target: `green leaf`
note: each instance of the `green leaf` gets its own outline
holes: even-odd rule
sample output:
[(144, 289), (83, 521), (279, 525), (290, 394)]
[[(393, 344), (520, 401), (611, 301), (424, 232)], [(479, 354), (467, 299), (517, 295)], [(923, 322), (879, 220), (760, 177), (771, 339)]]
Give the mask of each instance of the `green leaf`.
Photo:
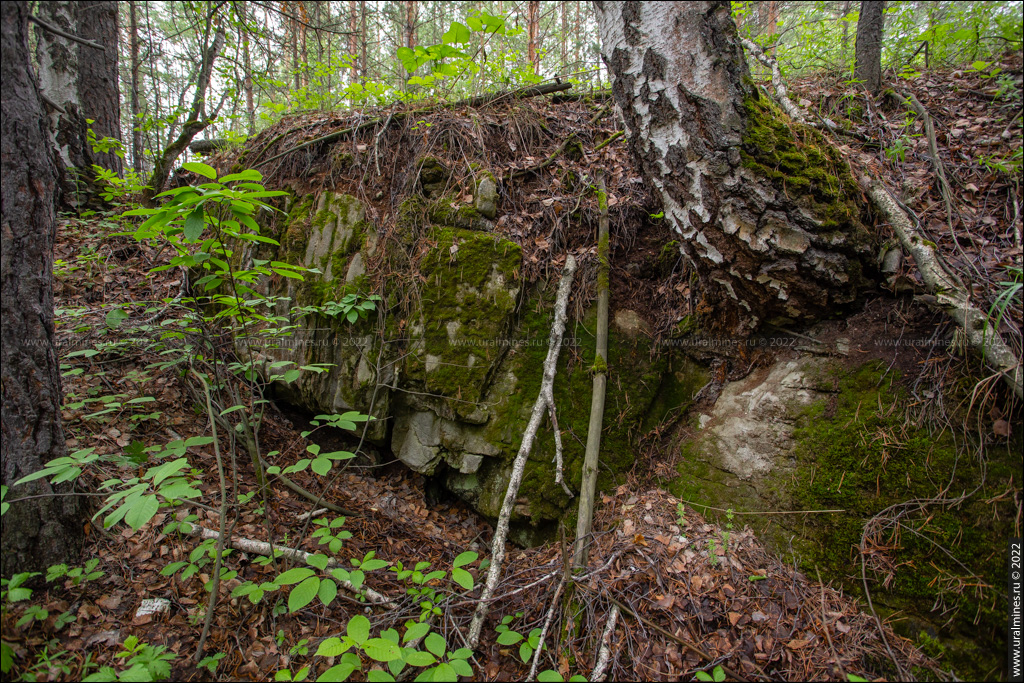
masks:
[(316, 653), (317, 656), (328, 657), (335, 657), (348, 651), (352, 645), (351, 641), (347, 643), (336, 637), (332, 637), (323, 641), (320, 645)]
[(405, 662), (412, 666), (421, 667), (431, 666), (437, 662), (437, 660), (431, 653), (415, 650), (407, 649), (405, 656)]
[(325, 571), (329, 562), (329, 558), (322, 554), (319, 553), (308, 556), (306, 560), (308, 564), (321, 570), (321, 571)]
[(474, 675), (473, 669), (465, 659), (451, 658), (449, 664), (458, 676), (473, 677)]
[(318, 683), (323, 682), (339, 682), (346, 681), (351, 674), (355, 671), (357, 667), (351, 663), (342, 663), (328, 669), (316, 679)]
[(537, 681), (544, 683), (561, 683), (563, 680), (562, 676), (556, 671), (551, 670), (546, 670), (537, 674)]
[(474, 585), (474, 578), (468, 571), (458, 568), (454, 568), (451, 573), (452, 579), (464, 589), (468, 591), (473, 589)]
[(356, 615), (350, 619), (347, 625), (346, 630), (347, 635), (360, 646), (366, 642), (369, 636), (370, 628), (370, 622), (364, 615)]
[(122, 308), (116, 308), (108, 312), (105, 318), (105, 322), (108, 327), (112, 329), (118, 328), (129, 316)]
[(502, 645), (513, 645), (523, 640), (523, 636), (517, 632), (509, 630), (502, 633), (497, 637), (497, 642)]
[(457, 21), (452, 23), (450, 28), (442, 37), (443, 42), (447, 44), (459, 44), (469, 42), (471, 34), (469, 28)]
[(457, 556), (453, 562), (453, 567), (462, 567), (475, 561), (478, 557), (478, 553), (471, 551), (466, 551)]
[(208, 165), (200, 162), (187, 162), (181, 165), (185, 170), (193, 172), (203, 176), (211, 180), (215, 180), (217, 177), (215, 169)]
[(298, 583), (314, 575), (316, 573), (311, 569), (303, 567), (298, 567), (287, 571), (278, 576), (274, 583), (281, 585), (288, 585)]
[(417, 622), (407, 628), (402, 640), (403, 644), (418, 639), (426, 635), (430, 630), (430, 624), (423, 622)]
[(402, 658), (401, 648), (391, 641), (381, 638), (373, 638), (365, 641), (362, 645), (363, 651), (371, 658), (380, 662), (388, 662)]
[(288, 607), (290, 612), (296, 611), (306, 606), (318, 595), (321, 582), (318, 577), (313, 576), (306, 579), (291, 590), (288, 600)]
[(205, 228), (204, 211), (201, 205), (187, 215), (185, 220), (184, 229), (184, 236), (187, 241), (192, 242), (197, 241)]
[(458, 675), (452, 667), (447, 663), (440, 663), (433, 671), (433, 676), (431, 680), (441, 682), (456, 682), (458, 679)]
[(382, 670), (370, 670), (367, 675), (367, 681), (374, 683), (393, 683), (395, 680), (394, 676), (387, 672)]
[(447, 648), (447, 644), (444, 638), (436, 632), (432, 632), (424, 639), (424, 645), (428, 651), (438, 657), (443, 657)]
[(125, 514), (124, 521), (134, 530), (138, 530), (155, 516), (159, 508), (159, 503), (156, 495), (146, 495), (140, 497)]
[(261, 173), (254, 169), (247, 169), (240, 172), (226, 175), (219, 178), (218, 182), (225, 183), (235, 181), (251, 181), (258, 182), (262, 181), (263, 177)]
[(523, 663), (529, 663), (530, 658), (534, 650), (529, 643), (525, 642), (520, 644), (519, 655)]
[(325, 578), (320, 585), (317, 597), (324, 606), (329, 606), (336, 597), (338, 590), (337, 586), (334, 581)]
[(332, 467), (332, 463), (330, 459), (325, 457), (320, 457), (313, 460), (311, 464), (311, 469), (320, 476), (324, 476), (328, 474)]

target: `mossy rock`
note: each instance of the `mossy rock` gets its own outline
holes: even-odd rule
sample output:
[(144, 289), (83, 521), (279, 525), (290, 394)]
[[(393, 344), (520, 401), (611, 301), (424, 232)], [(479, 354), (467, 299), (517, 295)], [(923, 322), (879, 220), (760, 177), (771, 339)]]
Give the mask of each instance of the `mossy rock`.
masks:
[[(748, 426), (751, 449), (764, 453), (777, 437), (777, 447), (767, 465), (754, 456), (738, 464), (743, 442), (721, 442), (709, 437), (720, 426), (723, 415), (697, 416), (698, 437), (683, 443), (680, 477), (669, 486), (676, 495), (697, 505), (753, 513), (763, 512), (843, 510), (839, 513), (792, 514), (739, 517), (779, 551), (789, 555), (812, 577), (819, 570), (823, 580), (839, 581), (848, 592), (863, 596), (858, 548), (864, 526), (873, 516), (887, 509), (901, 509), (897, 524), (886, 527), (872, 542), (899, 549), (887, 553), (896, 572), (882, 585), (869, 567), (872, 600), (882, 617), (894, 616), (893, 627), (903, 635), (921, 642), (921, 632), (941, 646), (945, 663), (966, 680), (986, 680), (1005, 652), (1005, 544), (1014, 531), (1015, 506), (1011, 496), (1001, 496), (1021, 480), (1020, 445), (988, 447), (984, 463), (952, 438), (903, 421), (906, 399), (896, 377), (883, 363), (871, 362), (851, 371), (824, 360), (804, 360), (800, 368), (802, 397), (776, 388), (763, 392), (765, 375), (753, 375), (747, 384), (727, 385), (722, 395), (748, 401), (744, 408), (755, 413), (776, 397), (775, 412)], [(968, 500), (954, 505), (931, 504), (892, 508), (908, 501), (925, 501), (977, 490)]]

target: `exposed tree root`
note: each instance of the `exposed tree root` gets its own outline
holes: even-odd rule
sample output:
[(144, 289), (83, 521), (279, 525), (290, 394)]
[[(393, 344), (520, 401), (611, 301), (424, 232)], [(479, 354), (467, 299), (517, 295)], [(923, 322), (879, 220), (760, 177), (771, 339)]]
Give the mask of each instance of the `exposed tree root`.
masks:
[(505, 553), (505, 547), (511, 515), (523, 476), (526, 463), (539, 427), (546, 412), (553, 411), (552, 388), (566, 323), (566, 312), (570, 290), (577, 263), (571, 253), (567, 258), (555, 300), (555, 315), (549, 339), (548, 353), (544, 362), (541, 386), (529, 421), (524, 431), (520, 448), (517, 454), (504, 500), (499, 515), (492, 546), (492, 556), (485, 584), (471, 622), (467, 642), (470, 649), (476, 649), (480, 635), (489, 608), (489, 602), (497, 586)]
[[(455, 108), (463, 106), (479, 107), (504, 99), (520, 99), (538, 96), (566, 90), (572, 87), (570, 83), (555, 83), (545, 85), (475, 97), (445, 105), (449, 108)], [(335, 141), (345, 136), (367, 128), (373, 127), (385, 121), (381, 118), (375, 118), (355, 126), (328, 134), (305, 142), (253, 165), (254, 169), (295, 152), (318, 144)], [(388, 115), (388, 121), (395, 122), (402, 120), (407, 117), (436, 111), (436, 105)]]
[(896, 233), (904, 250), (912, 256), (928, 288), (936, 297), (938, 306), (957, 323), (964, 332), (968, 343), (992, 366), (999, 371), (1005, 381), (1019, 399), (1024, 399), (1024, 380), (1021, 362), (990, 323), (988, 316), (973, 303), (964, 288), (942, 267), (940, 258), (932, 245), (920, 236), (906, 213), (880, 182), (864, 178), (862, 182), (866, 185), (867, 193), (879, 211)]

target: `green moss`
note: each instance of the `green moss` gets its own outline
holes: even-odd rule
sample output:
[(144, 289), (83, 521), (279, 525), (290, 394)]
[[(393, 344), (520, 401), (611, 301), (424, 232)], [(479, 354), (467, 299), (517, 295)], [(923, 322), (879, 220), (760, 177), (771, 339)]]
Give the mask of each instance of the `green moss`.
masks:
[(409, 377), (422, 380), (427, 392), (448, 398), (451, 411), (457, 415), (466, 416), (475, 411), (480, 394), (492, 365), (502, 351), (501, 342), (517, 304), (521, 248), (516, 244), (492, 235), (447, 227), (434, 227), (429, 235), (435, 244), (420, 262), (420, 274), (425, 282), (421, 290), (420, 307), (423, 346), (410, 359), (408, 366)]
[(860, 218), (862, 205), (858, 187), (847, 164), (840, 154), (820, 133), (810, 127), (794, 124), (765, 97), (749, 98), (745, 103), (748, 115), (747, 129), (741, 154), (743, 165), (769, 180), (777, 189), (811, 212), (824, 230), (839, 230), (848, 237), (852, 236), (858, 240), (868, 240), (868, 233)]
[[(844, 509), (844, 514), (808, 515), (795, 546), (805, 569), (821, 569), (823, 578), (837, 579), (852, 593), (862, 594), (857, 550), (865, 523), (873, 516), (903, 501), (934, 499), (946, 491), (949, 499), (982, 485), (982, 489), (961, 505), (908, 506), (895, 529), (890, 528), (873, 541), (898, 547), (891, 555), (896, 570), (887, 588), (874, 584), (872, 598), (882, 614), (902, 614), (895, 626), (913, 639), (923, 630), (931, 634), (926, 644), (942, 643), (948, 663), (963, 678), (978, 680), (990, 673), (992, 663), (1004, 651), (1005, 613), (999, 596), (1004, 590), (1005, 539), (1013, 535), (1014, 501), (995, 499), (1020, 480), (1021, 462), (1006, 448), (989, 448), (984, 466), (974, 453), (960, 449), (948, 434), (936, 434), (903, 423), (903, 396), (883, 364), (870, 363), (837, 381), (836, 400), (811, 406), (800, 419), (796, 434), (797, 477), (791, 491), (794, 510)], [(946, 611), (929, 612), (937, 598)], [(978, 590), (978, 581), (996, 589)]]
[[(611, 334), (607, 366), (609, 390), (607, 394), (599, 464), (598, 489), (607, 489), (618, 483), (633, 464), (636, 440), (640, 435), (640, 426), (651, 405), (668, 364), (667, 357), (652, 353), (650, 340), (645, 338), (627, 339)], [(567, 328), (565, 337), (575, 340), (576, 346), (565, 346), (561, 351), (553, 390), (563, 445), (563, 474), (569, 488), (578, 492), (587, 437), (593, 385), (592, 364), (596, 356), (596, 310), (592, 309), (584, 320)], [(498, 417), (487, 426), (493, 441), (505, 443), (509, 457), (519, 449), (522, 426), (528, 420), (539, 391), (553, 315), (551, 311), (553, 292), (534, 295), (525, 302), (519, 326), (519, 345), (509, 352), (507, 366), (517, 379), (515, 390), (506, 396)], [(528, 497), (531, 521), (560, 519), (573, 502), (555, 482), (554, 438), (550, 422), (546, 419), (539, 429), (520, 490)]]

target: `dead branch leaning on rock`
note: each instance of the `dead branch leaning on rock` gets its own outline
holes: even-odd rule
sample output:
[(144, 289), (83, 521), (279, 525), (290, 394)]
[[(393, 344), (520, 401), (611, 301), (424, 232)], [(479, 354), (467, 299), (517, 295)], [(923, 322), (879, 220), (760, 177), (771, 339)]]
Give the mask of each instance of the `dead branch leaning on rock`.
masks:
[(467, 643), (472, 650), (477, 647), (482, 627), (488, 613), (490, 598), (496, 589), (505, 555), (505, 547), (511, 515), (535, 437), (544, 415), (553, 406), (549, 404), (551, 398), (557, 363), (566, 324), (566, 311), (573, 277), (577, 263), (571, 253), (567, 258), (556, 295), (554, 320), (549, 338), (548, 354), (544, 362), (541, 386), (529, 421), (524, 431), (521, 445), (515, 460), (504, 500), (499, 515), (492, 546), (492, 557), (485, 584), (471, 622)]
[(941, 259), (931, 244), (920, 236), (907, 215), (880, 181), (864, 177), (861, 181), (873, 203), (895, 232), (904, 250), (912, 256), (929, 291), (936, 297), (938, 306), (958, 324), (965, 334), (968, 343), (992, 366), (1000, 373), (1017, 398), (1024, 399), (1024, 380), (1021, 362), (990, 323), (988, 316), (972, 302), (968, 293), (948, 274), (941, 264)]

